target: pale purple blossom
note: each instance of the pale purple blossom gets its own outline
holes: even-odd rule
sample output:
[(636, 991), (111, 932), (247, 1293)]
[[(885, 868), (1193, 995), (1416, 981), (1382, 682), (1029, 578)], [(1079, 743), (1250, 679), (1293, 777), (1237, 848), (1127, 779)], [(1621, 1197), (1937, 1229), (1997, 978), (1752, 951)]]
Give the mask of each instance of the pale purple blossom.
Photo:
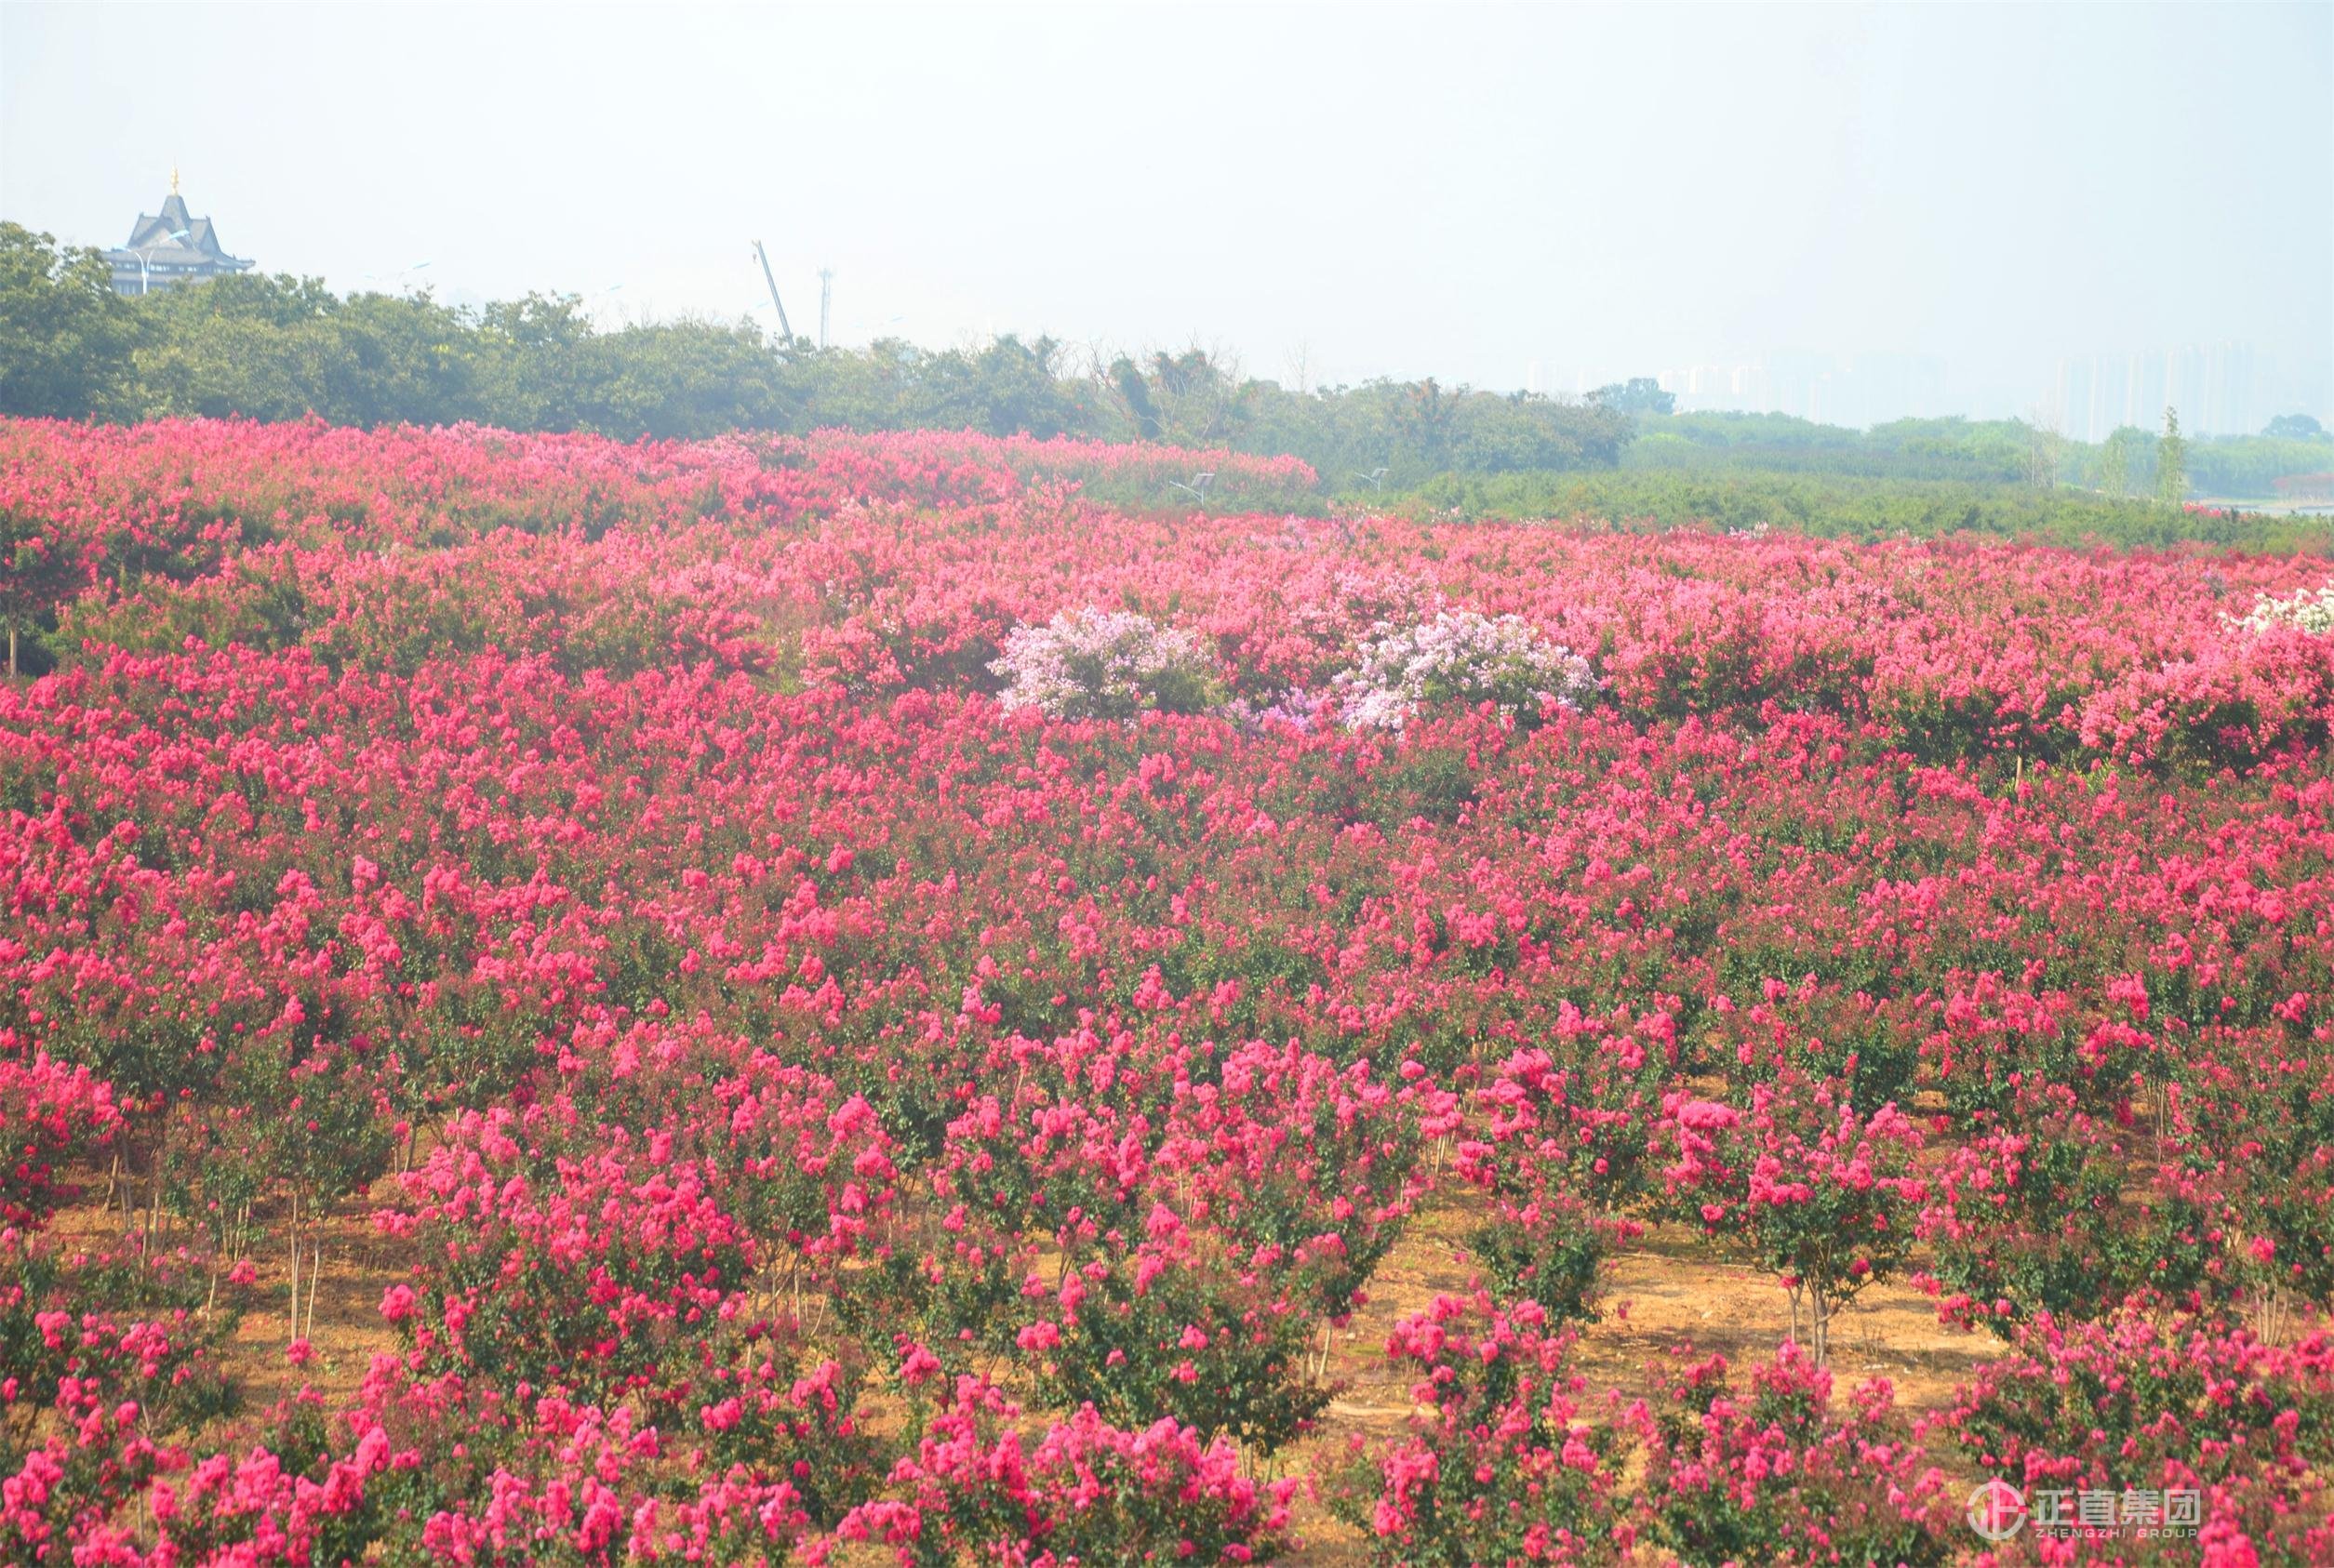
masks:
[(1342, 721), (1349, 728), (1399, 729), (1426, 705), (1443, 703), (1495, 703), (1504, 714), (1535, 716), (1545, 703), (1576, 708), (1597, 689), (1587, 661), (1513, 614), (1492, 618), (1473, 611), (1445, 608), (1424, 622), (1398, 629), (1380, 622), (1359, 648), (1357, 665), (1336, 679)]
[(1180, 712), (1202, 711), (1221, 698), (1214, 660), (1195, 633), (1161, 625), (1140, 613), (1089, 608), (1058, 614), (1046, 625), (1020, 624), (1006, 635), (1002, 656), (989, 668), (1009, 683), (999, 699), (1007, 710), (1033, 709), (1057, 719), (1127, 718), (1148, 710)]
[(1291, 686), (1260, 705), (1246, 698), (1237, 698), (1226, 705), (1223, 715), (1245, 729), (1259, 732), (1274, 726), (1310, 732), (1315, 725), (1326, 699), (1324, 694)]

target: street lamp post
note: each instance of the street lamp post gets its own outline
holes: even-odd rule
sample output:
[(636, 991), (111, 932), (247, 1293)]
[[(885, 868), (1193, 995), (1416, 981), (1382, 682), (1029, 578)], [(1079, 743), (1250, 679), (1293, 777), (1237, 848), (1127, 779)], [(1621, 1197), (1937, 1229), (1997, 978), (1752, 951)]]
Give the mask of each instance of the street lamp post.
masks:
[[(140, 298), (150, 292), (150, 279), (147, 257), (149, 252), (157, 246), (150, 245), (142, 249), (133, 246), (129, 252), (138, 259), (140, 270)], [(184, 240), (190, 238), (190, 231), (184, 229), (170, 232), (167, 237), (173, 240)]]

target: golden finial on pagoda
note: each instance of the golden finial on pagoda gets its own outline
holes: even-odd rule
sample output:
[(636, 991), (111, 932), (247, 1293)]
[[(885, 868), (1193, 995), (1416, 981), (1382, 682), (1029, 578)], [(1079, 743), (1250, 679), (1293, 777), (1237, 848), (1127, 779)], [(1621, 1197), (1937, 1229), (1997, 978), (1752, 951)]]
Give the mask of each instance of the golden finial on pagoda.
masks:
[(174, 162), (171, 173), (170, 188), (173, 195), (178, 194), (180, 190), (180, 177), (178, 166)]

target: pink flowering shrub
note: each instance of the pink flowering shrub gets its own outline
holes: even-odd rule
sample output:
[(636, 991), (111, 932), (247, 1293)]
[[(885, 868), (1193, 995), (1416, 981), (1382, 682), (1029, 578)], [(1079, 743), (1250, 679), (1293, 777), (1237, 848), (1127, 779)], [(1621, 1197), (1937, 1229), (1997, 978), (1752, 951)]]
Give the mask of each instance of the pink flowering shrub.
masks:
[(2230, 1274), (2237, 1220), (2226, 1195), (2183, 1171), (2178, 1155), (2151, 1162), (2125, 1157), (2125, 1134), (2115, 1120), (2074, 1110), (2072, 1092), (2056, 1084), (2021, 1093), (2003, 1129), (1978, 1131), (1937, 1165), (1917, 1225), (1928, 1251), (1928, 1276), (1945, 1319), (2011, 1334), (2020, 1322), (2041, 1313), (2065, 1320), (2107, 1315), (2129, 1300), (2194, 1304), (2198, 1289)]
[(415, 1206), (380, 1216), (390, 1233), (414, 1238), (423, 1260), (419, 1289), (387, 1304), (423, 1368), (592, 1391), (658, 1386), (672, 1358), (687, 1355), (684, 1332), (709, 1326), (744, 1285), (753, 1260), (753, 1240), (718, 1203), (714, 1176), (704, 1163), (678, 1159), (668, 1134), (652, 1134), (636, 1148), (623, 1136), (606, 1136), (598, 1152), (567, 1154), (544, 1142), (535, 1118), (498, 1111), (458, 1117), (428, 1161), (406, 1178)]
[(1487, 617), (1475, 611), (1443, 609), (1418, 626), (1396, 628), (1380, 623), (1357, 649), (1355, 666), (1337, 678), (1340, 719), (1352, 727), (1398, 729), (1430, 704), (1490, 702), (1504, 714), (1533, 722), (1545, 705), (1577, 706), (1594, 695), (1596, 685), (1586, 659), (1548, 639), (1516, 615)]
[(994, 1562), (1026, 1568), (1051, 1562), (1240, 1562), (1271, 1561), (1286, 1544), (1293, 1482), (1260, 1486), (1243, 1475), (1235, 1450), (1220, 1440), (1210, 1444), (1167, 1419), (1136, 1430), (1112, 1427), (1087, 1405), (1028, 1441), (1012, 1424), (1020, 1412), (992, 1387), (970, 1377), (958, 1379), (926, 1421), (914, 1455), (900, 1459), (892, 1480), (902, 1495), (862, 1505), (844, 1519), (811, 1560), (821, 1562), (834, 1543), (878, 1542), (891, 1546), (902, 1566)]
[(1528, 1297), (1558, 1321), (1594, 1316), (1600, 1262), (1610, 1249), (1643, 1233), (1643, 1222), (1630, 1215), (1646, 1192), (1646, 1157), (1674, 1047), (1669, 1016), (1656, 1012), (1633, 1031), (1622, 1018), (1609, 1034), (1568, 1005), (1560, 1010), (1554, 1039), (1577, 1065), (1562, 1067), (1545, 1047), (1520, 1051), (1496, 1066), (1480, 1096), (1482, 1137), (1460, 1144), (1457, 1174), (1488, 1189), (1493, 1203), (1491, 1217), (1471, 1236), (1469, 1244), (1505, 1298)]
[(28, 1062), (0, 1058), (0, 1226), (28, 1226), (40, 1222), (60, 1198), (55, 1180), (58, 1166), (87, 1153), (110, 1139), (122, 1123), (108, 1084), (93, 1077), (86, 1067), (69, 1066), (36, 1051)]
[(1621, 1447), (1613, 1429), (1583, 1418), (1581, 1380), (1568, 1366), (1574, 1335), (1555, 1327), (1535, 1301), (1501, 1307), (1489, 1298), (1439, 1296), (1427, 1310), (1397, 1322), (1385, 1352), (1400, 1371), (1415, 1378), (1411, 1396), (1421, 1408), (1405, 1436), (1373, 1450), (1357, 1442), (1331, 1488), (1337, 1512), (1368, 1532), (1378, 1561), (1454, 1568), (1489, 1561), (1611, 1563), (1625, 1561), (1634, 1535), (1620, 1518)]
[(220, 1371), (220, 1341), (232, 1327), (232, 1317), (205, 1311), (206, 1287), (179, 1259), (63, 1253), (20, 1230), (0, 1228), (0, 1558), (14, 1562), (102, 1561), (128, 1547), (120, 1518), (132, 1497), (185, 1462), (184, 1442), (234, 1404), (233, 1391)]
[(2085, 745), (2114, 760), (2207, 777), (2223, 768), (2246, 768), (2292, 748), (2322, 744), (2334, 715), (2334, 672), (2329, 671), (2324, 637), (2297, 625), (2283, 625), (2154, 665), (2135, 665), (2095, 690), (2081, 705), (2080, 737)]
[[(1984, 1366), (1948, 1409), (1927, 1418), (1923, 1429), (1972, 1465), (2018, 1487), (2032, 1509), (2042, 1493), (2194, 1491), (2200, 1500), (2197, 1535), (2132, 1535), (2104, 1546), (2076, 1538), (2038, 1543), (2043, 1561), (2075, 1561), (2119, 1548), (2131, 1561), (2322, 1561), (2334, 1548), (2326, 1477), (2334, 1457), (2334, 1343), (2316, 1332), (2289, 1347), (2266, 1346), (2245, 1331), (2194, 1319), (2155, 1321), (2132, 1312), (2103, 1322), (2066, 1324), (2040, 1315), (2018, 1334), (2010, 1356)], [(2060, 1509), (2068, 1525), (2079, 1522), (2075, 1508)]]
[(132, 1401), (109, 1409), (89, 1412), (66, 1431), (33, 1443), (21, 1451), (0, 1452), (0, 1551), (9, 1562), (57, 1564), (96, 1561), (139, 1561), (133, 1538), (113, 1521), (176, 1456), (141, 1431), (139, 1406)]
[(344, 1458), (324, 1460), (321, 1481), (303, 1473), (278, 1451), (292, 1444), (256, 1445), (241, 1455), (216, 1453), (153, 1486), (151, 1502), (160, 1542), (155, 1555), (166, 1563), (280, 1563), (359, 1561), (374, 1535), (367, 1491), (377, 1486), (392, 1459), (384, 1434), (375, 1428)]
[(1007, 683), (999, 700), (1007, 711), (1032, 709), (1055, 719), (1127, 719), (1143, 711), (1200, 712), (1221, 699), (1221, 689), (1200, 641), (1188, 631), (1164, 627), (1135, 612), (1087, 609), (1058, 614), (1046, 624), (1018, 626), (1006, 635), (1002, 654), (990, 669)]
[(1884, 1380), (1861, 1385), (1850, 1394), (1845, 1412), (1834, 1409), (1832, 1376), (1797, 1345), (1786, 1343), (1771, 1361), (1753, 1369), (1748, 1389), (1738, 1389), (1722, 1357), (1659, 1370), (1653, 1392), (1629, 1408), (1625, 1420), (1643, 1444), (1646, 1468), (1638, 1501), (1648, 1536), (1689, 1562), (1750, 1561), (1781, 1563), (1941, 1563), (1961, 1542), (1943, 1477), (1915, 1444), (1909, 1426), (1893, 1413), (1891, 1389)]
[[(818, 1523), (837, 1520), (882, 1481), (875, 1452), (847, 1418), (838, 1423), (820, 1415), (832, 1389), (827, 1372), (816, 1373), (779, 1398), (798, 1415), (795, 1423), (732, 1419), (726, 1406), (710, 1407), (706, 1423), (661, 1428), (625, 1408), (577, 1403), (553, 1396), (509, 1399), (459, 1378), (412, 1378), (393, 1358), (380, 1360), (353, 1408), (336, 1415), (308, 1393), (275, 1413), (245, 1450), (215, 1454), (154, 1486), (151, 1506), (163, 1540), (156, 1561), (347, 1561), (616, 1564), (640, 1560), (760, 1564), (784, 1560)], [(749, 1459), (725, 1455), (702, 1439), (715, 1429), (740, 1434)]]
[(1794, 1073), (1754, 1090), (1748, 1111), (1674, 1093), (1665, 1099), (1654, 1137), (1669, 1206), (1681, 1216), (1699, 1221), (1707, 1234), (1779, 1275), (1791, 1299), (1795, 1337), (1803, 1305), (1817, 1364), (1827, 1360), (1830, 1320), (1870, 1284), (1894, 1271), (1911, 1246), (1926, 1187), (1911, 1167), (1921, 1141), (1917, 1127), (1891, 1103), (1863, 1116), (1831, 1084)]
[[(1121, 1424), (1167, 1417), (1209, 1438), (1225, 1431), (1270, 1450), (1299, 1433), (1327, 1397), (1306, 1365), (1314, 1337), (1352, 1312), (1371, 1269), (1398, 1234), (1418, 1189), (1419, 1092), (1389, 1088), (1360, 1062), (1341, 1071), (1325, 1058), (1252, 1043), (1214, 1060), (1182, 1064), (1145, 1094), (1129, 1060), (1091, 1041), (1058, 1043), (1057, 1051), (1085, 1055), (1087, 1098), (1064, 1097), (1074, 1082), (1024, 1071), (1012, 1105), (982, 1096), (951, 1127), (934, 1192), (949, 1207), (917, 1271), (932, 1343), (978, 1342), (1022, 1358), (1049, 1403), (1088, 1405)], [(1114, 1073), (1111, 1093), (1091, 1092), (1103, 1070)]]

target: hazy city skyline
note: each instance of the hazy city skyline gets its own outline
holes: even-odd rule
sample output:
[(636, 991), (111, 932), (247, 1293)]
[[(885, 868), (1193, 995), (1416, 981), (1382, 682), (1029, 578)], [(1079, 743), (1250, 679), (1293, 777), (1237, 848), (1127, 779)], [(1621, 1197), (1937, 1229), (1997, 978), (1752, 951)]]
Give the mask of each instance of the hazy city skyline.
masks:
[(2186, 376), (2223, 419), (2334, 405), (2334, 153), (2326, 132), (2334, 11), (2323, 6), (2160, 8), (1683, 7), (1426, 12), (1032, 10), (1001, 20), (959, 12), (302, 8), (11, 6), (0, 12), (0, 215), (76, 244), (116, 248), (180, 167), (189, 206), (262, 272), (321, 276), (335, 288), (429, 286), (457, 303), (549, 290), (582, 295), (598, 314), (771, 315), (748, 244), (765, 238), (798, 332), (816, 323), (819, 267), (833, 266), (837, 341), (897, 335), (937, 345), (1006, 330), (1114, 346), (1220, 345), (1255, 375), (1331, 383), (1387, 375), (1572, 392), (1593, 377), (1667, 375), (1687, 406), (1748, 399), (1857, 422), (1903, 412), (2053, 413), (2073, 429), (2157, 379), (2180, 389), (2186, 348), (2227, 363)]

